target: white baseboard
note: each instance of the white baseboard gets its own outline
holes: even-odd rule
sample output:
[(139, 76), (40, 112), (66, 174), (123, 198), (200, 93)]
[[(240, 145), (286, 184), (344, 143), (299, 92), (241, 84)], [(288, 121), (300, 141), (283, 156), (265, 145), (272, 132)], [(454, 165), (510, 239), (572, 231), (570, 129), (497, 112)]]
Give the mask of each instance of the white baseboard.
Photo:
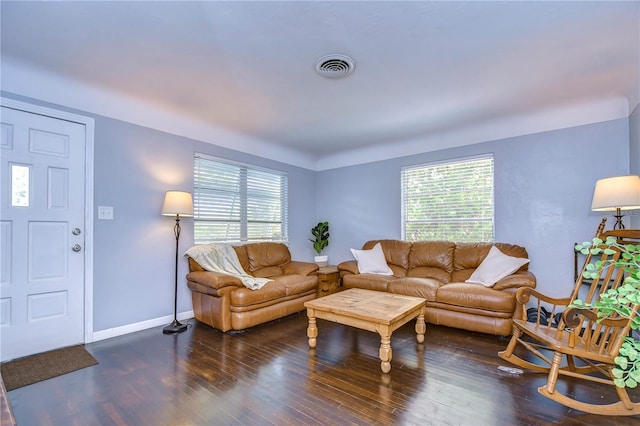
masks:
[[(170, 315), (161, 317), (117, 327), (94, 332), (92, 342), (94, 342), (135, 332), (159, 326), (170, 324), (173, 320), (173, 315)], [(194, 312), (192, 310), (177, 314), (177, 318), (181, 321), (190, 319), (194, 317)], [(91, 343), (90, 340), (84, 343)]]

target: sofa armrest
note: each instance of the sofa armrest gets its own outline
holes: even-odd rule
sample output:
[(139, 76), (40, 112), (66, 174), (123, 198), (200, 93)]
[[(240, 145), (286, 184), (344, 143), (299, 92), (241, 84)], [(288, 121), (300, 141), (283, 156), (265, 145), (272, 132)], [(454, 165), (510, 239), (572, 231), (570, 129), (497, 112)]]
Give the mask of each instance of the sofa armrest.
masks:
[(353, 260), (349, 260), (351, 261), (345, 261), (340, 263), (337, 267), (340, 272), (341, 276), (343, 276), (347, 274), (352, 274), (356, 275), (359, 274), (359, 270), (357, 264), (357, 262)]
[(237, 287), (243, 287), (242, 281), (238, 278), (231, 275), (209, 271), (195, 271), (187, 274), (187, 280), (196, 284), (218, 290), (224, 287), (230, 286)]
[(494, 284), (493, 289), (498, 290), (502, 290), (512, 288), (518, 288), (522, 287), (535, 288), (536, 286), (536, 279), (533, 273), (529, 271), (518, 271), (518, 272), (503, 278)]
[(296, 261), (292, 261), (286, 265), (283, 269), (285, 275), (303, 275), (308, 276), (314, 274), (319, 268), (318, 264), (307, 262)]

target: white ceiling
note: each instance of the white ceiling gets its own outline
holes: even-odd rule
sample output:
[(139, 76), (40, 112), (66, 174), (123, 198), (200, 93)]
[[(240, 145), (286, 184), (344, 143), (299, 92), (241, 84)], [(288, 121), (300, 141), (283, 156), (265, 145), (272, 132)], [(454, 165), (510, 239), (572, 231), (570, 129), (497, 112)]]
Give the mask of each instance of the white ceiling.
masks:
[[(17, 2), (1, 1), (1, 46), (3, 63), (15, 63), (132, 98), (154, 108), (185, 117), (309, 156), (317, 161), (344, 153), (401, 145), (402, 141), (413, 141), (422, 151), (477, 142), (472, 136), (444, 137), (464, 129), (487, 128), (487, 123), (502, 123), (502, 136), (510, 136), (503, 123), (523, 123), (523, 118), (551, 111), (545, 118), (561, 128), (562, 111), (578, 106), (623, 99), (627, 116), (640, 100), (640, 2), (594, 1), (497, 1), (401, 1), (177, 2)], [(355, 72), (345, 79), (333, 80), (316, 75), (313, 67), (317, 58), (330, 53), (349, 54), (356, 62)], [(527, 129), (512, 129), (512, 134), (537, 131), (529, 125)], [(3, 79), (4, 91), (12, 85)], [(548, 130), (542, 123), (538, 131)]]

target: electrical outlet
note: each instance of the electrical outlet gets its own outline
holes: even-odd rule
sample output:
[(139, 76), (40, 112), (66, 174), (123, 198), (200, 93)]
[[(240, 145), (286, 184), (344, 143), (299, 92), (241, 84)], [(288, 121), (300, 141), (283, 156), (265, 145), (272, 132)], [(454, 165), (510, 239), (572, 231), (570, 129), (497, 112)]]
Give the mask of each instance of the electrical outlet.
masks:
[(114, 215), (112, 206), (98, 206), (98, 219), (103, 220), (113, 220)]

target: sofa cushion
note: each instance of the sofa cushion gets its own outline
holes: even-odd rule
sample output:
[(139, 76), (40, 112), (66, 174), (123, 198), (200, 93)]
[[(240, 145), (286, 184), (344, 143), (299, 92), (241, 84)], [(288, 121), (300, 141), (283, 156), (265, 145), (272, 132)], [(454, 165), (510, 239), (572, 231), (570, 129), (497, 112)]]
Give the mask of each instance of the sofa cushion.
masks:
[(413, 243), (409, 255), (409, 269), (413, 269), (423, 267), (438, 268), (449, 274), (453, 272), (454, 255), (454, 251), (456, 244), (452, 242), (440, 241), (422, 241)]
[(233, 246), (234, 249), (237, 255), (241, 265), (245, 271), (245, 272), (250, 273), (250, 265), (245, 245), (240, 245), (236, 246)]
[(451, 281), (451, 274), (438, 268), (428, 267), (417, 267), (409, 270), (407, 273), (407, 277), (422, 278), (427, 278), (434, 279), (442, 283), (447, 283)]
[(231, 293), (231, 306), (247, 306), (261, 304), (268, 302), (275, 302), (284, 297), (304, 293), (315, 289), (317, 285), (317, 276), (289, 275), (285, 276), (274, 277), (273, 281), (269, 282), (258, 291), (240, 287)]
[(366, 242), (363, 246), (363, 249), (369, 249), (374, 248), (375, 244), (380, 243), (387, 262), (394, 271), (394, 275), (396, 272), (396, 268), (393, 268), (394, 265), (406, 271), (409, 267), (409, 255), (412, 244), (411, 242), (396, 240), (374, 240)]
[(258, 243), (248, 244), (244, 246), (246, 250), (247, 257), (249, 264), (249, 269), (247, 272), (252, 274), (259, 269), (267, 267), (276, 266), (281, 268), (292, 260), (289, 250), (286, 245), (279, 243), (265, 242), (267, 243)]
[(436, 299), (438, 303), (498, 312), (513, 313), (515, 309), (515, 298), (512, 293), (504, 291), (499, 291), (480, 285), (468, 283), (449, 283), (438, 288), (436, 295)]
[(493, 245), (492, 243), (457, 243), (454, 252), (454, 272), (457, 271), (471, 269), (476, 269), (488, 255), (489, 251)]
[[(451, 282), (462, 282), (466, 281), (487, 256), (490, 250), (494, 245), (493, 243), (457, 243), (454, 252), (454, 265)], [(528, 258), (528, 255), (524, 247), (503, 243), (495, 243), (495, 246), (502, 252), (509, 256), (524, 258)], [(526, 271), (528, 268), (528, 262), (517, 269), (520, 271)]]
[(267, 283), (258, 291), (251, 290), (246, 288), (238, 288), (230, 294), (230, 304), (237, 306), (247, 306), (276, 300), (285, 296), (286, 290), (284, 286), (275, 284), (275, 280)]
[(268, 266), (266, 267), (260, 268), (253, 271), (252, 274), (254, 277), (265, 278), (271, 278), (279, 276), (284, 275), (284, 271), (282, 267), (276, 266)]
[(372, 249), (366, 250), (359, 250), (351, 249), (351, 251), (358, 264), (358, 269), (360, 273), (368, 273), (384, 275), (393, 275), (393, 271), (388, 266), (383, 252), (380, 243), (376, 243)]
[[(503, 253), (509, 256), (517, 257), (522, 258), (529, 258), (528, 254), (525, 248), (521, 246), (511, 244), (503, 243), (495, 243), (495, 247), (497, 247)], [(518, 271), (528, 271), (528, 262), (519, 268)]]
[(517, 289), (521, 287), (528, 287), (535, 288), (536, 284), (535, 276), (529, 271), (517, 271), (513, 274), (505, 277), (500, 280), (492, 287), (494, 290), (498, 290)]
[(397, 278), (391, 276), (372, 274), (349, 274), (342, 277), (343, 288), (359, 288), (377, 291), (387, 291), (388, 284)]
[(528, 259), (520, 258), (506, 255), (500, 251), (497, 247), (493, 246), (486, 257), (466, 282), (480, 284), (489, 287), (493, 286), (499, 280), (515, 272), (524, 264), (529, 263)]
[(406, 277), (394, 280), (388, 284), (387, 291), (391, 293), (404, 295), (423, 298), (429, 301), (436, 301), (436, 293), (438, 289), (442, 284), (440, 281), (428, 278), (418, 278)]
[(311, 290), (315, 291), (318, 283), (318, 277), (315, 275), (308, 276), (300, 275), (288, 275), (274, 278), (275, 282), (285, 287), (285, 296), (292, 296), (304, 293)]

